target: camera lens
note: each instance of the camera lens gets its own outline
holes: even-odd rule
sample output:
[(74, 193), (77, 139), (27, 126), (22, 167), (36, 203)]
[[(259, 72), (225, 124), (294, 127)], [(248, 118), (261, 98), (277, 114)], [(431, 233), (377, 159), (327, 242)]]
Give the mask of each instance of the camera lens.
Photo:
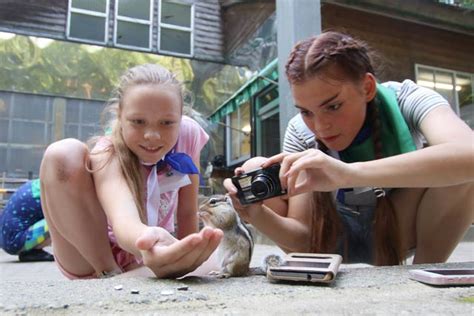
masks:
[(273, 183), (271, 179), (265, 175), (259, 175), (252, 180), (251, 187), (251, 192), (257, 197), (261, 198), (266, 196), (273, 191), (273, 187), (274, 187)]

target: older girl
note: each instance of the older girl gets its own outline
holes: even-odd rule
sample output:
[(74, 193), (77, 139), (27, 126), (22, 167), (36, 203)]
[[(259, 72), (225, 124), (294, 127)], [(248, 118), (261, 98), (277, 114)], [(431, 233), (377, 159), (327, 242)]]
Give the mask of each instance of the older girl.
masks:
[[(414, 263), (443, 262), (447, 259), (474, 219), (474, 151), (472, 130), (453, 112), (447, 101), (434, 91), (416, 85), (412, 81), (377, 83), (367, 44), (344, 33), (327, 32), (298, 43), (293, 49), (286, 65), (286, 74), (290, 83), (295, 105), (300, 113), (289, 122), (284, 142), (284, 153), (274, 156), (261, 165), (266, 167), (274, 163), (281, 163), (280, 180), (288, 190), (290, 198), (286, 208), (272, 209), (273, 201), (269, 200), (262, 205), (242, 206), (234, 199), (236, 207), (246, 219), (266, 234), (287, 251), (339, 252), (347, 262), (363, 262), (380, 265), (401, 263), (415, 249)], [(236, 189), (226, 180), (226, 186), (234, 197)]]

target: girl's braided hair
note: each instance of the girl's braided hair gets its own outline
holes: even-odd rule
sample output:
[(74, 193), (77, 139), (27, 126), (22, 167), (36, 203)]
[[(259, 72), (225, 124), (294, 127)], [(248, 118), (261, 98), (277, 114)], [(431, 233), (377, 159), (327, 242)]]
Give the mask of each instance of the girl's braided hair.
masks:
[[(332, 31), (328, 31), (295, 44), (286, 64), (286, 75), (291, 85), (296, 85), (304, 83), (316, 76), (324, 76), (341, 81), (360, 82), (367, 72), (376, 75), (372, 63), (372, 55), (368, 46), (365, 42), (356, 39), (347, 34)], [(377, 199), (377, 203), (373, 225), (374, 237), (374, 264), (381, 265), (400, 264), (402, 260), (401, 253), (401, 246), (397, 218), (392, 204), (389, 197), (385, 196)], [(330, 192), (314, 192), (312, 204), (312, 231), (311, 252), (335, 252), (338, 238), (343, 237), (341, 220), (337, 212)], [(367, 115), (372, 128), (374, 147), (375, 159), (383, 158), (381, 131), (381, 124), (379, 119), (377, 103), (374, 99), (367, 104)], [(321, 141), (317, 140), (319, 149), (328, 154), (328, 149)], [(347, 254), (347, 241), (345, 241), (345, 251)]]

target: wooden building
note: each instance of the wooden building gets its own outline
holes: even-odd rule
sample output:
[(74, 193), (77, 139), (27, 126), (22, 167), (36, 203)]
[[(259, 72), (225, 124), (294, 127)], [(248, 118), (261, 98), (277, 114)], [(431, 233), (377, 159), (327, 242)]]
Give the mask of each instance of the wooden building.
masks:
[(217, 1), (171, 0), (143, 0), (137, 1), (103, 0), (90, 1), (74, 0), (9, 0), (0, 2), (0, 31), (11, 32), (18, 34), (40, 36), (60, 40), (72, 41), (176, 56), (191, 57), (202, 60), (223, 62), (223, 39), (220, 6)]
[(141, 0), (137, 1), (117, 0), (97, 0), (93, 1), (77, 0), (4, 0), (0, 2), (0, 31), (90, 44), (182, 57), (211, 62), (228, 63), (227, 57), (252, 35), (255, 30), (275, 11), (275, 4), (273, 0), (244, 1), (226, 0)]

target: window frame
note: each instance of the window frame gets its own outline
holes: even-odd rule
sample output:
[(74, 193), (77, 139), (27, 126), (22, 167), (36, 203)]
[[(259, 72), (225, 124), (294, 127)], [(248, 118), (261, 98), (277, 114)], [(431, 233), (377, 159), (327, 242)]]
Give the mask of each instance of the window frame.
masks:
[[(71, 137), (79, 139), (80, 141), (87, 142), (91, 135), (84, 135), (86, 128), (91, 128), (97, 131), (92, 135), (98, 135), (101, 129), (99, 120), (96, 122), (85, 122), (84, 113), (87, 111), (86, 106), (94, 104), (87, 102), (90, 100), (77, 99), (73, 99), (79, 103), (77, 104), (73, 104), (68, 100), (66, 103), (66, 107), (64, 119), (64, 138), (69, 138)], [(78, 121), (67, 121), (67, 113), (68, 107), (78, 107)], [(68, 127), (73, 127), (77, 128), (77, 134), (73, 135), (66, 135)], [(103, 112), (104, 108), (105, 107), (101, 106), (100, 107), (99, 113)]]
[[(162, 4), (163, 0), (159, 0), (158, 20), (157, 31), (158, 31), (157, 42), (157, 48), (159, 53), (171, 54), (175, 56), (188, 57), (194, 57), (194, 37), (195, 3), (193, 3), (177, 0), (164, 0), (173, 3), (189, 6), (190, 8), (190, 17), (191, 19), (189, 28), (166, 23), (162, 23), (161, 19), (162, 13)], [(162, 28), (181, 31), (185, 31), (190, 33), (190, 53), (188, 54), (170, 51), (161, 49), (161, 33)]]
[[(25, 166), (23, 170), (10, 170), (14, 156), (13, 150), (28, 150), (29, 152), (37, 150), (44, 150), (53, 140), (55, 119), (53, 107), (53, 99), (49, 97), (40, 95), (35, 95), (30, 93), (14, 92), (1, 90), (0, 95), (9, 102), (8, 112), (6, 116), (0, 117), (0, 121), (6, 122), (7, 128), (6, 142), (0, 142), (0, 149), (5, 149), (5, 164), (0, 171), (6, 172), (7, 176), (12, 177), (17, 177), (21, 174), (21, 177), (26, 177), (28, 172), (32, 171), (35, 176), (39, 170), (27, 170), (29, 166)], [(16, 99), (19, 96), (23, 96), (26, 98), (39, 97), (44, 104), (45, 110), (43, 118), (30, 118), (16, 117), (14, 116), (15, 108), (19, 106)], [(42, 125), (41, 143), (33, 142), (13, 142), (14, 126), (17, 123), (32, 123)], [(32, 157), (30, 156), (25, 158), (28, 159)]]
[(444, 68), (426, 65), (424, 64), (415, 63), (415, 77), (416, 83), (418, 80), (419, 72), (419, 68), (424, 68), (428, 70), (434, 71), (438, 71), (447, 72), (452, 74), (454, 79), (453, 88), (454, 92), (456, 92), (454, 95), (455, 104), (452, 104), (451, 106), (455, 112), (459, 117), (461, 116), (460, 109), (459, 100), (459, 96), (455, 88), (457, 84), (456, 82), (457, 78), (457, 75), (467, 76), (471, 78), (471, 88), (473, 92), (474, 90), (474, 74), (472, 73), (465, 72)]
[[(237, 125), (241, 126), (242, 119), (241, 110), (244, 104), (240, 105), (235, 111), (225, 116), (226, 124), (225, 122), (226, 128), (226, 140), (225, 144), (226, 158), (226, 165), (230, 166), (238, 164), (252, 157), (252, 131), (249, 136), (250, 140), (250, 150), (249, 154), (244, 156), (240, 155), (237, 159), (232, 159), (232, 147), (231, 130), (234, 130), (239, 136), (239, 140), (241, 143), (241, 138), (244, 132), (231, 125), (231, 114), (237, 113), (238, 120), (239, 124)], [(252, 103), (249, 99), (248, 103), (249, 105), (249, 121), (251, 127), (252, 125)]]
[[(264, 102), (263, 98), (268, 94), (276, 90), (278, 94), (278, 87), (271, 85), (269, 88), (265, 89), (259, 93), (255, 96), (256, 122), (255, 134), (256, 134), (255, 140), (256, 142), (256, 153), (259, 157), (263, 155), (263, 143), (264, 141), (262, 137), (262, 122), (275, 114), (280, 113), (279, 104), (280, 104), (279, 95), (274, 99), (266, 103)], [(281, 138), (280, 141), (281, 144)]]
[[(67, 24), (66, 29), (66, 39), (73, 40), (91, 44), (99, 44), (106, 45), (108, 38), (109, 17), (110, 5), (110, 0), (106, 0), (106, 12), (104, 13), (99, 12), (90, 10), (75, 8), (71, 5), (73, 0), (68, 0)], [(71, 18), (71, 13), (76, 13), (90, 16), (101, 17), (105, 17), (104, 37), (104, 41), (99, 41), (93, 40), (74, 37), (70, 36)]]
[[(150, 52), (152, 50), (153, 26), (153, 19), (154, 11), (153, 13), (154, 0), (149, 0), (150, 4), (149, 13), (150, 20), (146, 23), (145, 20), (123, 16), (120, 16), (118, 12), (119, 8), (119, 4), (120, 0), (115, 0), (114, 17), (114, 25), (113, 44), (115, 47), (133, 49), (133, 50), (144, 51)], [(147, 48), (143, 47), (135, 46), (131, 45), (121, 44), (117, 42), (117, 34), (119, 21), (127, 22), (132, 23), (143, 25), (149, 25), (149, 31), (148, 46)]]
[(456, 5), (454, 0), (438, 0), (438, 3), (449, 5)]

